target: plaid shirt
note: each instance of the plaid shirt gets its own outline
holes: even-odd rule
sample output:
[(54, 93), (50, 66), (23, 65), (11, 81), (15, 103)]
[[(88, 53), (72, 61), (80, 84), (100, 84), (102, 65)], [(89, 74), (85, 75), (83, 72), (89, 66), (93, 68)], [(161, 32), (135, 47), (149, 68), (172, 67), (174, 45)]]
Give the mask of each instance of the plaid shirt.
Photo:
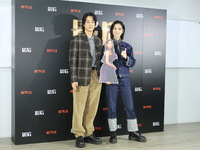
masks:
[[(76, 82), (81, 86), (85, 86), (89, 85), (91, 79), (92, 63), (92, 57), (90, 53), (90, 47), (87, 35), (83, 33), (80, 34), (76, 36), (74, 36), (70, 43), (69, 56), (70, 75), (71, 79), (71, 83)], [(96, 62), (97, 72), (99, 76), (100, 68), (100, 61), (102, 53), (102, 48), (101, 41), (98, 37), (94, 37), (95, 48), (96, 58)]]

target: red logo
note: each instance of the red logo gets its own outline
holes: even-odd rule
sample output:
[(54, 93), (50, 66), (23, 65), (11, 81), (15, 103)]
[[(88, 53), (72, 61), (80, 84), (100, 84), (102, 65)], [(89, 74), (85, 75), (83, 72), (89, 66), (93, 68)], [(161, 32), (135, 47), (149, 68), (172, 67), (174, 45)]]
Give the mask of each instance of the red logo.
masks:
[(155, 87), (154, 86), (153, 91), (161, 91), (161, 87)]
[(70, 93), (73, 93), (73, 90), (70, 90)]
[(132, 73), (135, 71), (131, 69), (130, 68), (129, 72)]
[(59, 51), (56, 49), (47, 49), (47, 52), (50, 53), (57, 53)]
[(32, 9), (32, 6), (25, 5), (21, 5), (21, 9)]
[(77, 9), (71, 9), (71, 12), (76, 13), (81, 13), (81, 10)]
[(103, 111), (107, 111), (108, 109), (108, 107), (104, 107), (103, 110)]
[(142, 127), (142, 124), (138, 124), (138, 127)]
[(21, 95), (25, 95), (26, 94), (31, 95), (32, 93), (32, 91), (21, 91)]
[(135, 54), (139, 54), (142, 55), (144, 53), (141, 51), (136, 51)]
[(46, 135), (55, 134), (57, 134), (57, 131), (55, 130), (53, 131), (46, 131)]
[(95, 130), (102, 130), (102, 127), (95, 127)]
[(151, 33), (145, 33), (144, 36), (147, 37), (152, 37), (155, 36)]
[(154, 16), (154, 19), (163, 19), (163, 16)]
[(115, 13), (116, 16), (124, 16), (124, 13)]
[(143, 109), (151, 109), (153, 107), (150, 105), (145, 105), (147, 106), (143, 106)]
[(58, 114), (65, 114), (70, 112), (67, 110), (58, 110)]
[(44, 70), (34, 70), (34, 73), (37, 74), (42, 73), (46, 73), (46, 71)]

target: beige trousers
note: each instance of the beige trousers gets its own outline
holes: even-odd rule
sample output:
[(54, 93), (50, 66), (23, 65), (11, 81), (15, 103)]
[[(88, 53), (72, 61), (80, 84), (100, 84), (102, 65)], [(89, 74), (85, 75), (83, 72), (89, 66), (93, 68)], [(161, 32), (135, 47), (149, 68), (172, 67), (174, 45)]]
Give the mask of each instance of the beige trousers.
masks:
[(91, 80), (89, 85), (87, 86), (78, 86), (78, 88), (77, 90), (73, 92), (73, 112), (72, 129), (73, 133), (74, 133), (76, 138), (80, 136), (86, 137), (90, 135), (94, 132), (94, 124), (93, 126), (94, 119), (96, 115), (98, 107), (100, 95), (102, 84), (98, 82), (98, 78), (96, 70), (92, 70), (91, 76)]

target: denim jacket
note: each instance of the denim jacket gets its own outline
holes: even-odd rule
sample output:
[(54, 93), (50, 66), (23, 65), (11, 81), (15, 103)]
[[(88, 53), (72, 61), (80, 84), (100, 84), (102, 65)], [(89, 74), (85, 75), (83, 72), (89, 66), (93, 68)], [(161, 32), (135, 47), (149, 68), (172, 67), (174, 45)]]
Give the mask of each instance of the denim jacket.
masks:
[[(115, 48), (115, 52), (118, 56), (118, 60), (117, 58), (113, 63), (116, 67), (117, 68), (116, 73), (118, 77), (124, 77), (129, 76), (129, 67), (133, 67), (135, 65), (136, 61), (135, 57), (134, 59), (133, 49), (131, 45), (123, 41), (118, 45), (117, 43), (114, 43)], [(123, 56), (121, 56), (121, 52), (124, 50), (125, 50), (126, 47), (127, 57), (127, 59), (123, 58)]]

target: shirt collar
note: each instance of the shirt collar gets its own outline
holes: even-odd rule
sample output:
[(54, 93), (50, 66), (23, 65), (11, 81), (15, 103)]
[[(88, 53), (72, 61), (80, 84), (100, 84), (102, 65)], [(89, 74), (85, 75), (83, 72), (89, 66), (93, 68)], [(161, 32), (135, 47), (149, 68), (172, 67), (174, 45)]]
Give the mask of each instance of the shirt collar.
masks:
[(94, 40), (94, 36), (93, 34), (91, 38), (88, 37), (88, 40)]
[(117, 40), (113, 38), (114, 43), (119, 44), (123, 41), (121, 39)]

